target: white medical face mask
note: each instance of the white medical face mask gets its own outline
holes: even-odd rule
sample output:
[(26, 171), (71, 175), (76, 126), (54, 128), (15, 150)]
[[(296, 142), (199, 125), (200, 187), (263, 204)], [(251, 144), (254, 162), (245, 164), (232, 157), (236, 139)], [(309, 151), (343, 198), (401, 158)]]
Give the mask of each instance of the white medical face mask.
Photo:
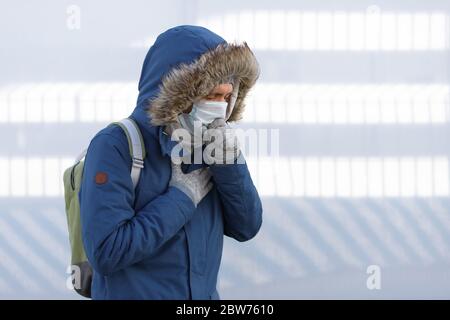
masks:
[(225, 119), (228, 102), (211, 101), (205, 100), (201, 100), (194, 103), (191, 112), (189, 113), (193, 121), (199, 121), (203, 124), (209, 124), (215, 120), (216, 118), (220, 118)]

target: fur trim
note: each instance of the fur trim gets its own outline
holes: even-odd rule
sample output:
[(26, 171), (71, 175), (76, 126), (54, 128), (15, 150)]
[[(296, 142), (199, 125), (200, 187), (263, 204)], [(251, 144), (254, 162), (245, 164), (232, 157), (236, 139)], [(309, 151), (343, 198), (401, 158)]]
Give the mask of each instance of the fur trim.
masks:
[(190, 64), (182, 64), (172, 70), (163, 78), (159, 93), (157, 96), (151, 99), (148, 111), (151, 117), (153, 125), (164, 125), (172, 122), (176, 122), (178, 115), (188, 110), (196, 100), (206, 96), (212, 91), (215, 86), (231, 81), (240, 86), (234, 107), (228, 121), (236, 121), (241, 119), (245, 105), (244, 100), (248, 92), (255, 83), (259, 76), (260, 72), (259, 65), (254, 55), (248, 46), (246, 42), (242, 44), (232, 44), (224, 43), (209, 51), (203, 54), (194, 62)]

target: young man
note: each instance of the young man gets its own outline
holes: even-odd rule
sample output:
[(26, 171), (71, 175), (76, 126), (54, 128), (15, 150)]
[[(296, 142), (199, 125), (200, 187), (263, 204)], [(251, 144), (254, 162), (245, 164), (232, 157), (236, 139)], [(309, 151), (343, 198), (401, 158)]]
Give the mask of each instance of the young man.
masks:
[(129, 152), (127, 138), (118, 126), (110, 126), (100, 131), (91, 142), (85, 162), (82, 186), (80, 192), (82, 234), (86, 253), (94, 271), (91, 291), (93, 299), (218, 299), (217, 277), (221, 259), (224, 234), (239, 241), (247, 241), (256, 235), (262, 223), (262, 207), (257, 191), (237, 145), (230, 145), (234, 155), (230, 164), (205, 163), (176, 165), (171, 159), (171, 152), (178, 142), (170, 139), (173, 128), (190, 128), (193, 120), (201, 121), (203, 125), (220, 130), (228, 129), (227, 121), (240, 120), (244, 106), (244, 98), (259, 76), (258, 63), (247, 45), (228, 44), (221, 37), (202, 27), (190, 26), (178, 26), (160, 34), (145, 58), (140, 79), (137, 105), (131, 116), (141, 130), (147, 153), (137, 188), (133, 188), (130, 172), (132, 162)]

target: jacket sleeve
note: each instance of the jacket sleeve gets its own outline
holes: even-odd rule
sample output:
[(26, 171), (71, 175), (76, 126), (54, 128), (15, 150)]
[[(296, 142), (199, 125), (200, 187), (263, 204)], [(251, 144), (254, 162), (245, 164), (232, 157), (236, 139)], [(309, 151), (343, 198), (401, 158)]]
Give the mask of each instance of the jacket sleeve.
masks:
[(213, 177), (215, 184), (220, 196), (223, 207), (224, 221), (224, 234), (241, 242), (249, 240), (257, 234), (262, 224), (262, 205), (257, 191), (253, 183), (245, 161), (242, 154), (239, 163), (231, 164), (214, 165), (210, 166), (210, 171)]
[[(189, 198), (177, 188), (169, 187), (166, 192), (155, 198), (138, 212), (133, 210), (134, 191), (130, 174), (131, 163), (127, 144), (111, 134), (99, 134), (91, 142), (85, 162), (83, 177), (80, 193), (80, 210), (83, 242), (88, 259), (94, 269), (100, 274), (108, 275), (142, 260), (150, 255), (178, 232), (192, 216), (195, 210), (195, 206)], [(98, 179), (99, 172), (102, 179)]]

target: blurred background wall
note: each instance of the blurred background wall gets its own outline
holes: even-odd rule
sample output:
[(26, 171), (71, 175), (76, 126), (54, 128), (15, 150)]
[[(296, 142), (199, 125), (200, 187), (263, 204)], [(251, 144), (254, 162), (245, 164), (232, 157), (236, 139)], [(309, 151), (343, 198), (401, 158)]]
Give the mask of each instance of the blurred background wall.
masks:
[[(332, 1), (208, 1), (204, 0), (128, 1), (48, 1), (0, 1), (0, 298), (79, 299), (66, 286), (69, 253), (61, 175), (97, 131), (112, 121), (129, 115), (134, 108), (141, 65), (148, 49), (160, 33), (178, 24), (195, 24), (205, 26), (228, 40), (247, 41), (261, 63), (262, 77), (249, 97), (242, 128), (279, 129), (279, 157), (248, 155), (248, 163), (264, 204), (264, 224), (258, 236), (247, 244), (226, 240), (219, 284), (222, 298), (450, 298), (449, 118), (450, 42), (450, 2), (409, 0), (383, 1), (350, 0)], [(373, 276), (378, 276), (380, 287), (373, 289)]]

